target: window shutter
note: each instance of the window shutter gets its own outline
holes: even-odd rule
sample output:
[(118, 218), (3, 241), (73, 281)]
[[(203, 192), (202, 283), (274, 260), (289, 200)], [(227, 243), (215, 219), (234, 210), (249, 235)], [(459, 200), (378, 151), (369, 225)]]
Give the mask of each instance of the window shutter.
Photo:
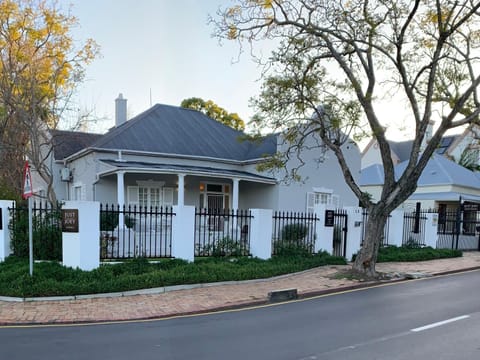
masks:
[(127, 199), (128, 205), (133, 206), (139, 206), (139, 190), (138, 186), (128, 186), (127, 189)]
[(311, 192), (307, 192), (306, 197), (306, 209), (307, 213), (312, 213), (314, 212), (315, 198), (315, 193)]
[(164, 187), (163, 190), (163, 206), (167, 206), (169, 207), (173, 206), (173, 197), (174, 189), (169, 187)]

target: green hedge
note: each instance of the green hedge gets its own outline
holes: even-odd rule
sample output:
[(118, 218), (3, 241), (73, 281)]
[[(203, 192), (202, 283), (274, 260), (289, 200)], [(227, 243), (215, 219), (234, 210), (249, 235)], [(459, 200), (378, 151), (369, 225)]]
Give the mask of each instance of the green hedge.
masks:
[[(444, 249), (434, 249), (431, 247), (412, 247), (404, 246), (400, 247), (392, 246), (386, 246), (379, 249), (377, 261), (378, 263), (383, 262), (408, 262), (423, 261), (447, 258), (460, 257), (464, 254), (460, 250)], [(351, 261), (355, 261), (356, 254), (354, 254)]]
[(137, 259), (120, 264), (107, 264), (89, 272), (64, 267), (56, 262), (45, 262), (34, 264), (34, 277), (29, 277), (29, 266), (27, 260), (14, 257), (7, 258), (5, 262), (0, 264), (0, 295), (22, 297), (74, 295), (124, 291), (174, 285), (266, 278), (283, 274), (291, 273), (329, 264), (347, 264), (343, 258), (330, 256), (325, 251), (308, 257), (296, 257), (276, 256), (269, 260), (262, 260), (254, 258), (203, 258), (190, 263), (181, 260), (169, 259), (162, 260), (158, 263), (150, 263), (144, 259)]

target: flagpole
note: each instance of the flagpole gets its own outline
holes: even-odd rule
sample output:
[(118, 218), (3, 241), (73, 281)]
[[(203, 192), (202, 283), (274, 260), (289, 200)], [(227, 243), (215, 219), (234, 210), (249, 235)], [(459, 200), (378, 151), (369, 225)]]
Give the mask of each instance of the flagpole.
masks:
[(29, 270), (30, 276), (33, 276), (33, 240), (32, 211), (32, 196), (28, 197), (28, 207), (29, 227)]

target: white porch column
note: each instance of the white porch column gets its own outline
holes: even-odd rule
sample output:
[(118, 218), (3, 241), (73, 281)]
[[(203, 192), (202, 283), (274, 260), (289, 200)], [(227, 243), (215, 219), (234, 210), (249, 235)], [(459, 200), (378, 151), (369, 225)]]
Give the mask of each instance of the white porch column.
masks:
[(178, 194), (177, 205), (183, 207), (184, 205), (184, 199), (185, 195), (184, 193), (185, 181), (184, 183), (185, 174), (178, 174)]
[[(120, 172), (117, 172), (117, 201), (118, 205), (120, 208), (120, 212), (122, 212), (125, 204), (125, 197), (124, 174), (126, 174), (122, 171), (118, 171)], [(119, 216), (119, 224), (118, 222), (119, 229), (123, 229), (124, 225), (124, 218), (123, 213), (120, 213)]]
[(237, 178), (234, 178), (233, 181), (233, 187), (232, 192), (233, 190), (232, 199), (232, 210), (237, 211), (239, 206), (239, 181), (241, 181)]

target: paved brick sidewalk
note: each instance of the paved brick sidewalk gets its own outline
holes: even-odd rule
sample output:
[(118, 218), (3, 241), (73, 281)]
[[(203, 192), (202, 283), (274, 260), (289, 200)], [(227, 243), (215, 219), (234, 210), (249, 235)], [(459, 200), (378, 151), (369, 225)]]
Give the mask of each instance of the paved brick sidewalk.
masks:
[[(269, 291), (290, 288), (296, 288), (300, 296), (306, 296), (328, 291), (347, 289), (359, 285), (359, 281), (332, 278), (331, 276), (340, 270), (348, 268), (350, 266), (325, 266), (300, 273), (265, 280), (244, 282), (231, 284), (213, 284), (191, 289), (186, 289), (154, 294), (146, 294), (69, 300), (37, 301), (0, 301), (0, 325), (27, 324), (62, 323), (114, 321), (165, 317), (182, 314), (188, 314), (261, 303), (266, 303)], [(421, 272), (428, 274), (437, 274), (456, 271), (463, 269), (480, 268), (480, 252), (466, 252), (462, 258), (449, 259), (409, 263), (385, 263), (376, 265), (379, 272), (397, 273)]]

